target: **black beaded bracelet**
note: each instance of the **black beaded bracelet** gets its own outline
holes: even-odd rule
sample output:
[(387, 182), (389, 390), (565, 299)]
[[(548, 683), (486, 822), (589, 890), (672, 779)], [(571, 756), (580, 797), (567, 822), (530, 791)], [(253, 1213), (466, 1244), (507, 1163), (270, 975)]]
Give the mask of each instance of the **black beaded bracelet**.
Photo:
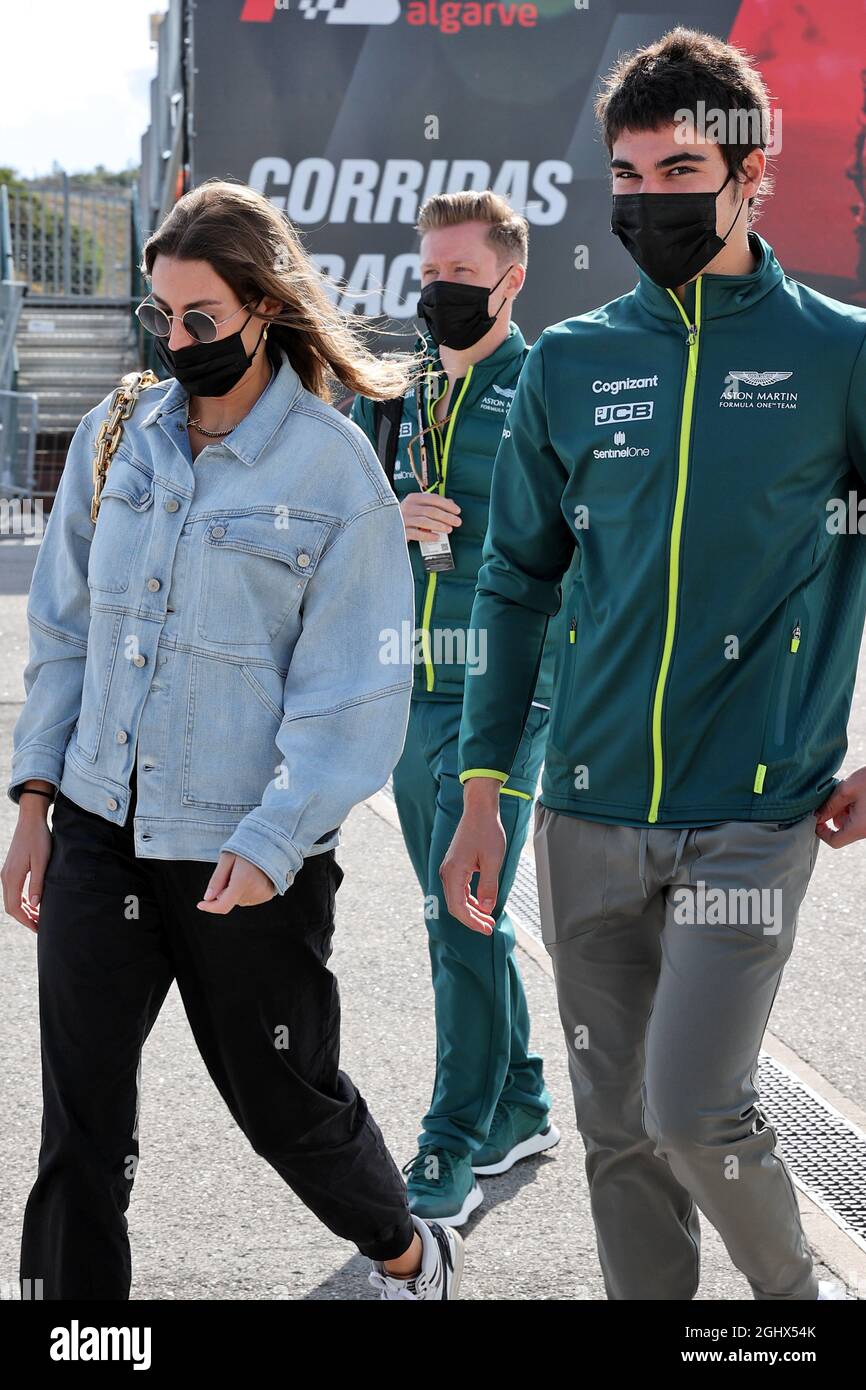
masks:
[(20, 794), (21, 795), (29, 793), (42, 795), (48, 797), (53, 803), (56, 793), (52, 792), (47, 792), (41, 789), (35, 789), (23, 788)]

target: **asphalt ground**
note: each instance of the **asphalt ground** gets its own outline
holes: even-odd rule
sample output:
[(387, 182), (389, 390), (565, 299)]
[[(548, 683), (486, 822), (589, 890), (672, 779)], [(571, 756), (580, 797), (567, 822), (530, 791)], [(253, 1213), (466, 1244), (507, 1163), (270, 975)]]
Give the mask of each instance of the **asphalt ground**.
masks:
[[(135, 1300), (355, 1300), (378, 1297), (366, 1280), (368, 1261), (318, 1223), (239, 1131), (203, 1067), (174, 986), (145, 1048), (142, 1074), (141, 1157), (129, 1214)], [(345, 823), (337, 856), (346, 873), (338, 895), (333, 968), (340, 982), (343, 1018), (341, 1063), (364, 1095), (399, 1165), (412, 1156), (420, 1120), (431, 1095), (435, 1050), (432, 1002), (421, 893), (383, 796), (355, 808)], [(580, 1139), (575, 1127), (565, 1053), (553, 985), (541, 951), (518, 948), (533, 1022), (533, 1047), (542, 1053), (562, 1142), (548, 1155), (525, 1161), (503, 1176), (483, 1180), (484, 1202), (463, 1229), (468, 1252), (461, 1298), (469, 1300), (603, 1300)], [(866, 846), (834, 852), (823, 845), (770, 1025), (775, 1036), (854, 1104), (866, 1107), (863, 1030)], [(0, 1041), (5, 1062), (0, 1100), (0, 1292), (9, 1299), (16, 1284), (21, 1215), (35, 1170), (41, 1124), (35, 937), (0, 912), (0, 967), (3, 983)], [(26, 597), (35, 546), (7, 540), (0, 547), (0, 858), (4, 857), (18, 812), (6, 794), (13, 727), (24, 695), (21, 675), (27, 654)], [(751, 1292), (707, 1220), (703, 1220), (701, 1300), (751, 1300)], [(843, 772), (866, 763), (866, 683), (864, 679), (852, 716), (850, 753)], [(857, 1261), (842, 1237), (826, 1246), (834, 1272), (848, 1278)]]

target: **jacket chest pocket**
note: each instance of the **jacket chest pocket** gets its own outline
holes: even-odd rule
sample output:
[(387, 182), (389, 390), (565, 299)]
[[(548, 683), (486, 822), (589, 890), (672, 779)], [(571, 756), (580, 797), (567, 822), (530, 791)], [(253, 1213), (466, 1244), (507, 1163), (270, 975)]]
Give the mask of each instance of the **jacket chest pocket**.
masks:
[(90, 547), (87, 580), (91, 589), (107, 593), (122, 593), (128, 589), (137, 558), (150, 525), (154, 496), (153, 478), (130, 460), (118, 454), (109, 467), (105, 484), (100, 497), (100, 508)]
[(206, 523), (203, 538), (200, 597), (197, 624), (199, 634), (205, 641), (236, 646), (261, 644), (271, 641), (300, 603), (308, 581), (315, 571), (332, 524), (329, 520), (270, 509), (240, 514), (220, 514)]

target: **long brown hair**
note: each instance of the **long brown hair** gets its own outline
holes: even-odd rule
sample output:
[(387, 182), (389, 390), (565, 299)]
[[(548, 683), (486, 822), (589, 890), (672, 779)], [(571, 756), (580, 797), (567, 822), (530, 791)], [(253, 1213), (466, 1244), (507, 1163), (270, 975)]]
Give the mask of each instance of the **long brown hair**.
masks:
[(266, 198), (247, 185), (213, 177), (182, 196), (144, 245), (140, 270), (150, 278), (157, 254), (207, 262), (237, 295), (241, 303), (269, 295), (284, 305), (274, 318), (253, 310), (253, 317), (271, 324), (268, 341), (282, 345), (305, 387), (328, 403), (334, 399), (333, 383), (372, 399), (386, 400), (403, 395), (420, 374), (421, 356), (400, 352), (377, 357), (365, 341), (372, 327), (342, 313), (327, 297), (325, 279), (307, 253), (293, 224)]

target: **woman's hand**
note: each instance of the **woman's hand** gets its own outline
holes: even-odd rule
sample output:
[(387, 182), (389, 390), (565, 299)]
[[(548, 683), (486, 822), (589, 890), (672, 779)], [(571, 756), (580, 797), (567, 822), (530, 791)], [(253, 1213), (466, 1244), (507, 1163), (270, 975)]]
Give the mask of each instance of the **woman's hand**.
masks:
[(443, 533), (448, 534), (454, 527), (462, 524), (459, 514), (461, 509), (453, 500), (437, 493), (419, 492), (410, 492), (401, 502), (400, 506), (406, 532), (407, 540), (428, 541), (434, 540)]
[(196, 906), (203, 911), (226, 914), (235, 906), (253, 906), (266, 902), (276, 895), (275, 884), (263, 871), (240, 856), (222, 851), (202, 899)]
[[(4, 909), (8, 915), (35, 933), (38, 927), (39, 905), (43, 888), (45, 871), (52, 853), (52, 838), (47, 823), (46, 801), (40, 797), (28, 797), (19, 803), (19, 819), (0, 876), (3, 892)], [(24, 887), (28, 872), (30, 877), (27, 894)]]

